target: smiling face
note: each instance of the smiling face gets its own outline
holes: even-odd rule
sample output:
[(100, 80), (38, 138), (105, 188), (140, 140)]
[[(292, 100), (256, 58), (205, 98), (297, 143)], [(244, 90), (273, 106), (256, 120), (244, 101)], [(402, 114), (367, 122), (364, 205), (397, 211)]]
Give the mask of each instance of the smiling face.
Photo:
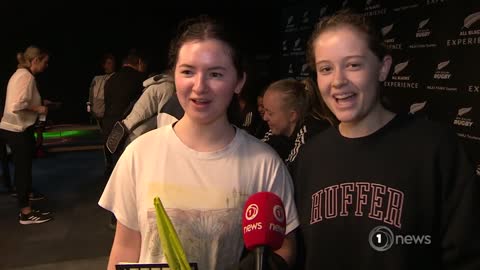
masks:
[(174, 72), (176, 89), (177, 94), (179, 101), (185, 112), (185, 117), (194, 122), (201, 124), (210, 124), (220, 121), (227, 121), (227, 109), (234, 93), (239, 93), (244, 83), (244, 78), (239, 78), (231, 56), (230, 49), (224, 42), (214, 39), (207, 39), (205, 40), (196, 40), (185, 42), (179, 50)]
[(368, 46), (364, 35), (350, 27), (346, 26), (339, 26), (334, 28), (327, 30), (318, 36), (313, 43), (313, 49), (317, 79), (317, 83), (324, 101), (340, 122), (354, 125), (368, 124), (376, 116), (375, 114), (381, 112), (383, 107), (380, 103), (379, 88), (379, 81), (384, 81), (388, 73), (391, 63), (391, 59), (388, 55), (381, 60), (372, 52)]

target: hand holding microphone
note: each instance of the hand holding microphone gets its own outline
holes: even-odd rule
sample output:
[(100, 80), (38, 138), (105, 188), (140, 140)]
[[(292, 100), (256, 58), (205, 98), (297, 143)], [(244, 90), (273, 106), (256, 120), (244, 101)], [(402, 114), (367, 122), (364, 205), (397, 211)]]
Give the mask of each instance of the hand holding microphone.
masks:
[(253, 250), (255, 254), (255, 270), (263, 269), (265, 248), (268, 251), (273, 251), (279, 249), (282, 245), (285, 237), (286, 225), (285, 209), (281, 200), (278, 196), (270, 192), (259, 192), (250, 196), (246, 202), (244, 208), (242, 220), (243, 236), (246, 248), (249, 250)]

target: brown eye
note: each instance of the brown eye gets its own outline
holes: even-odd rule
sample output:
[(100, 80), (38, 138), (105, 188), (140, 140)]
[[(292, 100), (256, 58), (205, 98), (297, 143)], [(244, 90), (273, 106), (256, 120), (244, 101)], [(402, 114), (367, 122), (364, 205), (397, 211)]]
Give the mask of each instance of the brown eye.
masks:
[(354, 70), (358, 69), (363, 65), (360, 63), (350, 63), (346, 66), (349, 68)]
[(211, 75), (211, 77), (216, 78), (222, 78), (223, 76), (223, 74), (218, 72), (212, 72)]
[(321, 67), (317, 68), (317, 71), (322, 74), (329, 74), (327, 73), (331, 72), (332, 68), (328, 66), (323, 66), (325, 67)]

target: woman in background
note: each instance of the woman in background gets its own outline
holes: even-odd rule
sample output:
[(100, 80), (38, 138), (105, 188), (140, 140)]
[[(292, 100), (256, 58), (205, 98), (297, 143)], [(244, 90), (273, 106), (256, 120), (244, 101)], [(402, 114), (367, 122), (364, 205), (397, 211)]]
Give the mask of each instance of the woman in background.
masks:
[(34, 126), (40, 114), (44, 116), (48, 113), (48, 108), (42, 105), (42, 101), (36, 85), (35, 76), (44, 71), (48, 66), (49, 57), (48, 53), (34, 46), (30, 46), (24, 52), (17, 55), (18, 67), (16, 71), (11, 77), (8, 83), (4, 110), (0, 125), (1, 134), (7, 144), (11, 147), (13, 154), (13, 163), (15, 168), (14, 175), (15, 187), (19, 205), (20, 211), (18, 218), (21, 225), (45, 223), (53, 218), (48, 212), (44, 212), (33, 209), (30, 204), (31, 200), (44, 199), (43, 195), (33, 192), (32, 187), (32, 162), (35, 144), (34, 131)]
[(263, 95), (264, 119), (267, 122), (270, 129), (265, 135), (262, 140), (271, 145), (285, 162), (289, 165), (294, 161), (302, 146), (313, 136), (329, 127), (333, 122), (328, 116), (328, 111), (324, 105), (312, 80), (308, 79), (301, 81), (293, 79), (283, 79), (270, 84)]

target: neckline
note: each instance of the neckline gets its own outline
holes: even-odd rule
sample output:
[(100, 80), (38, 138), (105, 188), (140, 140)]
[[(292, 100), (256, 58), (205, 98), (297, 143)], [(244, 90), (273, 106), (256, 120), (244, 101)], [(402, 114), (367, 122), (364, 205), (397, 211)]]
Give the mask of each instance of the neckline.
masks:
[(374, 139), (383, 134), (403, 118), (400, 114), (396, 114), (393, 118), (377, 130), (374, 132), (368, 135), (360, 137), (353, 138), (347, 137), (342, 135), (339, 129), (339, 125), (335, 125), (335, 131), (338, 136), (344, 141), (355, 142), (363, 142), (368, 141)]
[(227, 154), (235, 150), (239, 144), (240, 136), (240, 129), (233, 125), (235, 132), (235, 134), (232, 140), (222, 148), (218, 150), (207, 152), (201, 152), (193, 149), (184, 144), (175, 132), (174, 127), (177, 121), (169, 125), (169, 131), (172, 135), (174, 139), (174, 143), (179, 149), (181, 151), (192, 157), (200, 159), (216, 159), (221, 158)]

